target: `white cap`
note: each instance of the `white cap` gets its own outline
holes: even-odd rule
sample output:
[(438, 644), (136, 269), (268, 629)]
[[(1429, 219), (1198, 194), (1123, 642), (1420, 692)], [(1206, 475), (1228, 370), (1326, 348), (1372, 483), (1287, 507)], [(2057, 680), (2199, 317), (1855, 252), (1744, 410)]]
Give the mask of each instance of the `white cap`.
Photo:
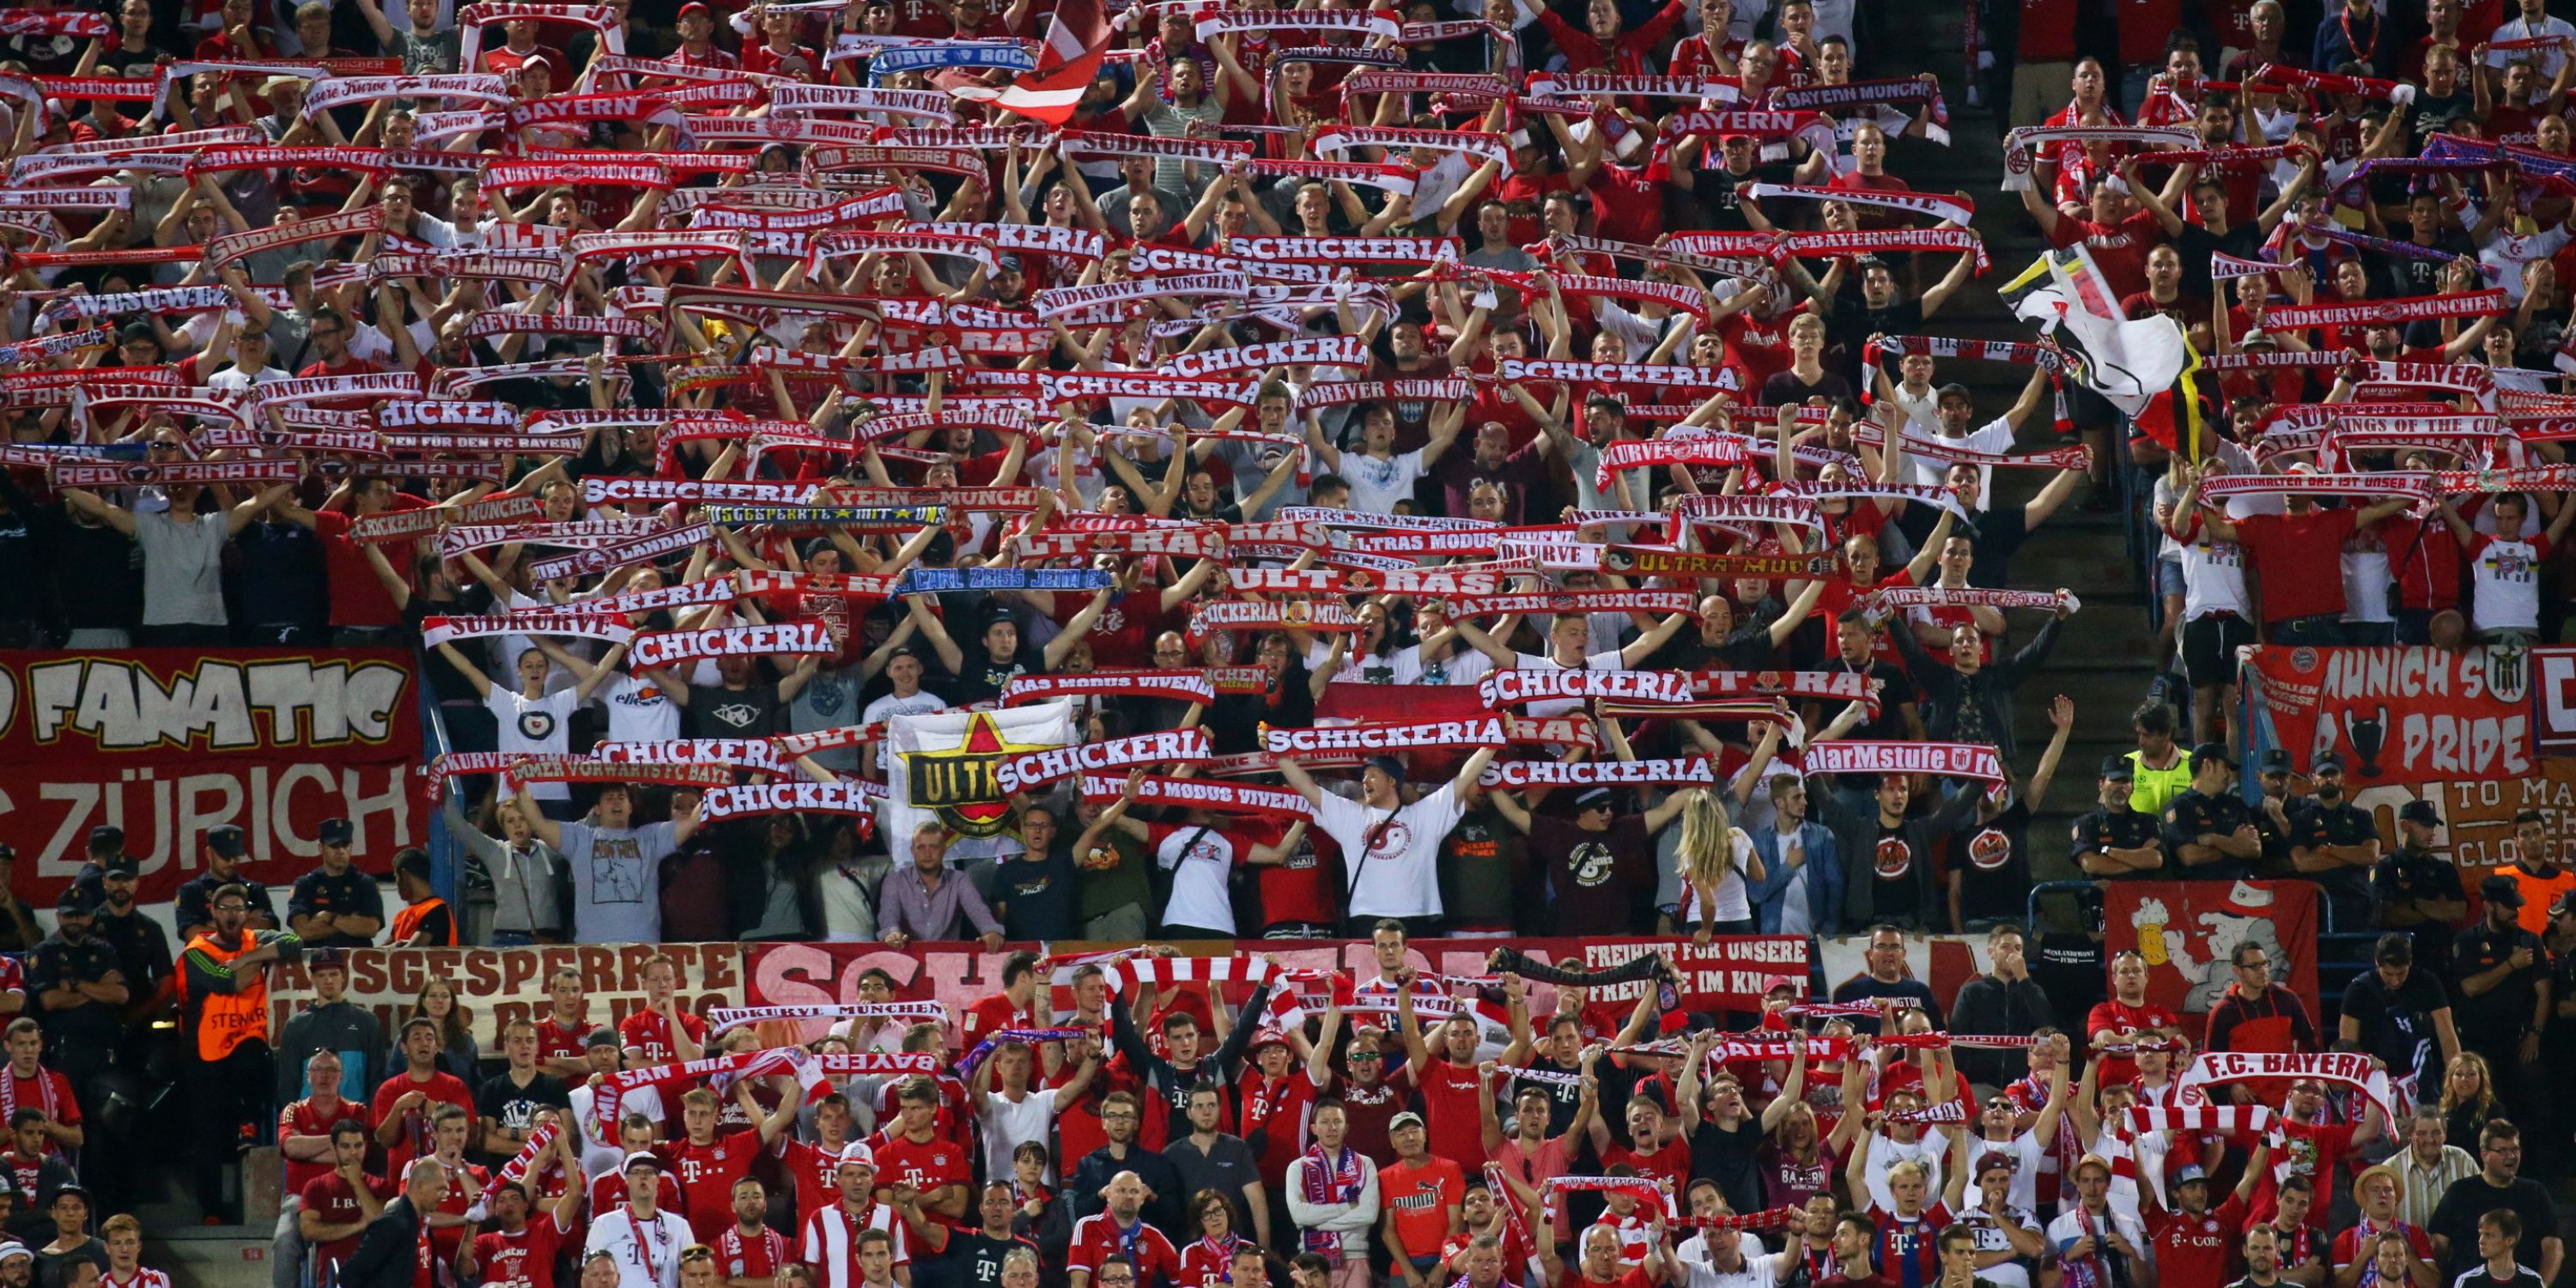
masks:
[(853, 1141), (844, 1147), (837, 1159), (836, 1168), (856, 1165), (867, 1167), (874, 1171), (876, 1167), (872, 1151), (864, 1142)]

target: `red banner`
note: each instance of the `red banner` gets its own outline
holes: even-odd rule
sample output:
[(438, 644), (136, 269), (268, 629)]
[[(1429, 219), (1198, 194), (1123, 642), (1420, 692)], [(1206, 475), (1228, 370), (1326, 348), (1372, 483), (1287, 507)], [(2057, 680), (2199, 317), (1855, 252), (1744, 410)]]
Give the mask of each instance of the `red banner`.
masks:
[(2272, 980), (2300, 995), (2311, 1016), (2320, 1015), (2314, 944), (2319, 922), (2318, 886), (2304, 880), (2223, 882), (2114, 881), (2104, 884), (2105, 957), (2127, 949), (2140, 950), (2149, 966), (2148, 999), (2180, 1013), (2205, 1015), (2234, 979), (2229, 957), (2240, 942), (2261, 943), (2272, 964)]
[(20, 853), (15, 893), (48, 908), (85, 859), (88, 833), (101, 823), (120, 827), (140, 870), (139, 903), (163, 902), (202, 870), (203, 833), (222, 823), (244, 828), (248, 876), (269, 885), (282, 908), (287, 886), (318, 862), (317, 825), (334, 816), (352, 820), (359, 866), (383, 874), (397, 849), (422, 843), (428, 824), (415, 767), (423, 753), (414, 659), (404, 650), (235, 649), (212, 655), (193, 650), (147, 649), (112, 653), (12, 652), (0, 665), (0, 837)]
[[(669, 955), (678, 966), (676, 997), (686, 1009), (699, 1013), (743, 1003), (742, 945), (727, 943), (434, 948), (379, 948), (350, 950), (348, 1000), (375, 1013), (385, 1033), (396, 1033), (421, 989), (431, 980), (447, 980), (473, 1007), (473, 1033), (485, 1052), (499, 1052), (501, 1028), (519, 1019), (553, 1019), (547, 984), (556, 970), (569, 967), (580, 971), (586, 1007), (581, 1018), (587, 1027), (612, 1027), (644, 1006), (643, 964), (656, 955)], [(310, 976), (301, 964), (271, 967), (270, 1032), (277, 1035), (290, 1016), (311, 1001)]]
[(2512, 780), (2534, 774), (2528, 654), (2518, 650), (2475, 648), (2451, 651), (2422, 647), (2342, 647), (2265, 646), (2255, 649), (2245, 669), (2254, 711), (2273, 725), (2272, 745), (2286, 748), (2302, 771), (2327, 752), (2339, 753), (2356, 788), (2366, 784)]
[[(744, 945), (743, 1002), (754, 1006), (855, 1002), (859, 975), (872, 967), (885, 968), (896, 980), (896, 1000), (937, 1000), (957, 1013), (999, 990), (1002, 963), (1020, 944), (989, 951), (974, 943), (918, 944), (899, 949), (872, 943), (756, 943)], [(1510, 944), (1534, 960), (1575, 969), (1606, 969), (1658, 948), (1668, 951), (1684, 974), (1681, 996), (1686, 1010), (1756, 1009), (1766, 977), (1782, 974), (1797, 982), (1803, 996), (1809, 972), (1807, 939), (1800, 936), (1732, 936), (1699, 947), (1686, 939), (1513, 939)], [(1363, 982), (1378, 974), (1370, 942), (1246, 940), (1184, 943), (1183, 951), (1197, 956), (1228, 952), (1273, 953), (1291, 971), (1341, 971)], [(1498, 939), (1415, 939), (1407, 957), (1419, 970), (1447, 975), (1480, 975)], [(1595, 989), (1592, 1005), (1615, 1010), (1631, 1004), (1644, 985), (1631, 983)], [(1058, 954), (1101, 951), (1129, 945), (1062, 942), (1045, 946)], [(1553, 1005), (1553, 989), (1534, 984), (1532, 1010), (1542, 1012)], [(1320, 984), (1309, 984), (1311, 1013), (1320, 1014), (1324, 999)], [(1069, 992), (1058, 989), (1057, 1005), (1070, 1007)]]

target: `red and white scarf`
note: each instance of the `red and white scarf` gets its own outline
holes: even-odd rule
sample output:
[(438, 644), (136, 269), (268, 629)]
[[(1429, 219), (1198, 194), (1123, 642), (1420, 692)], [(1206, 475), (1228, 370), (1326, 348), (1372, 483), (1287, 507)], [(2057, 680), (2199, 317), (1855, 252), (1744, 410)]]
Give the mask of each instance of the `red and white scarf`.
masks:
[(630, 645), (630, 663), (639, 670), (660, 667), (678, 661), (709, 657), (808, 654), (829, 655), (838, 652), (838, 644), (819, 622), (809, 621), (644, 634), (635, 636)]
[(1498, 717), (1399, 724), (1377, 723), (1301, 728), (1262, 727), (1263, 749), (1274, 754), (1299, 755), (1316, 751), (1382, 752), (1424, 748), (1466, 748), (1503, 745), (1507, 740), (1503, 723)]
[(1833, 188), (1767, 183), (1754, 183), (1749, 194), (1756, 199), (1771, 198), (1841, 202), (1934, 217), (1949, 225), (1964, 227), (1973, 219), (1974, 203), (1954, 195)]
[(2507, 307), (2505, 292), (2499, 289), (2466, 293), (2340, 303), (2276, 306), (2266, 310), (2263, 321), (2267, 331), (2336, 325), (2395, 325), (2406, 322), (2474, 317), (2504, 311)]

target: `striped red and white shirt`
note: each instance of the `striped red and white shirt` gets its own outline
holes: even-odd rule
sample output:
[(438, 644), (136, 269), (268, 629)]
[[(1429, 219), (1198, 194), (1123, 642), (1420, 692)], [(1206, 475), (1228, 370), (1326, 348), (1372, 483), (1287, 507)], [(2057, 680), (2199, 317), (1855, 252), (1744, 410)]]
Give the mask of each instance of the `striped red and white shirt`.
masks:
[(889, 1204), (873, 1203), (865, 1219), (855, 1219), (841, 1203), (816, 1212), (803, 1226), (800, 1261), (815, 1269), (821, 1288), (859, 1288), (867, 1282), (857, 1263), (857, 1236), (866, 1229), (887, 1230), (891, 1236), (894, 1265), (909, 1262), (903, 1226), (896, 1220)]

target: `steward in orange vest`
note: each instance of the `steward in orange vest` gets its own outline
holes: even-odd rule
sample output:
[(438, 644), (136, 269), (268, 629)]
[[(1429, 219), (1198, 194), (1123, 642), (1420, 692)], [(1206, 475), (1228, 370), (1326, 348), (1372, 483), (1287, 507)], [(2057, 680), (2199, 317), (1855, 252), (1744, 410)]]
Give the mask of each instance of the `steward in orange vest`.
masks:
[(274, 1111), (268, 1101), (276, 1079), (268, 1036), (268, 965), (301, 959), (303, 942), (291, 932), (245, 930), (250, 900), (244, 886), (229, 883), (216, 889), (210, 902), (213, 928), (190, 939), (182, 955), (175, 983), (184, 1031), (194, 1035), (193, 1059), (183, 1063), (191, 1104), (191, 1116), (201, 1136), (196, 1149), (199, 1197), (209, 1213), (227, 1211), (218, 1163), (231, 1161), (241, 1149), (255, 1144)]
[(435, 894), (431, 881), (431, 861), (425, 852), (415, 847), (398, 852), (393, 863), (398, 895), (406, 904), (393, 918), (389, 940), (390, 946), (457, 946), (460, 941), (454, 910)]

